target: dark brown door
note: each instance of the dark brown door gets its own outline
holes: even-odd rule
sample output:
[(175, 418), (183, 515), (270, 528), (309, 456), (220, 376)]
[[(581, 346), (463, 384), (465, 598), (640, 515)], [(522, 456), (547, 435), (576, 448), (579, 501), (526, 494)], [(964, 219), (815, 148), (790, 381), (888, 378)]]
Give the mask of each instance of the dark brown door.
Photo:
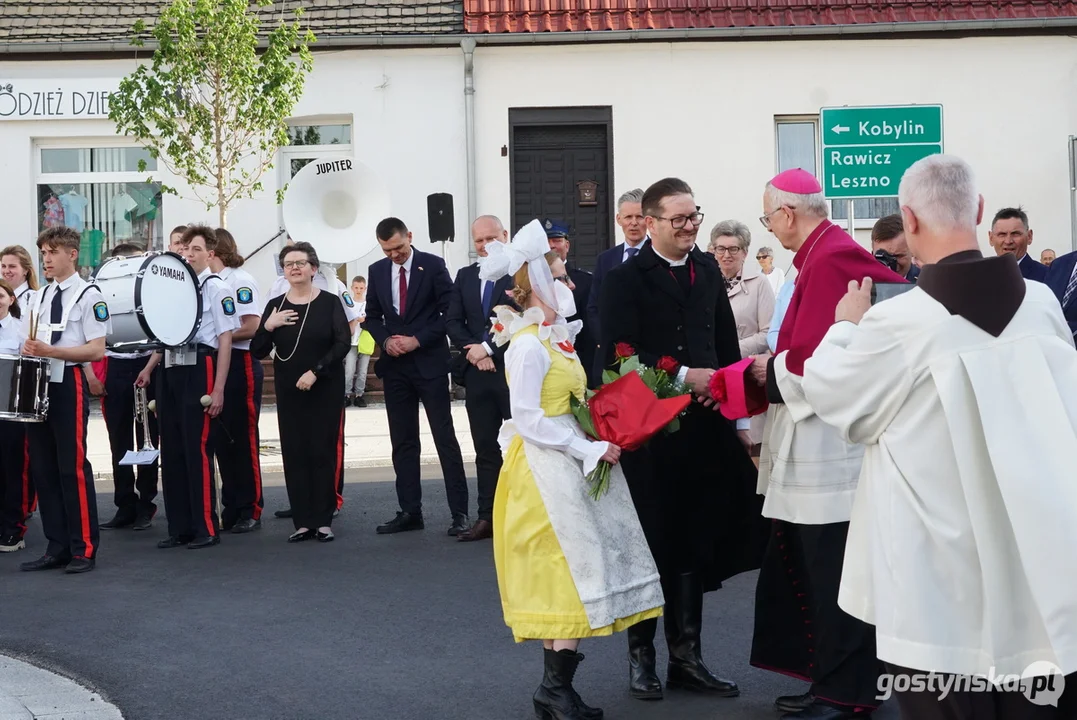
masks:
[[(591, 271), (599, 254), (610, 246), (609, 230), (610, 216), (608, 129), (606, 125), (545, 125), (541, 126), (517, 126), (513, 128), (513, 156), (511, 185), (513, 232), (534, 219), (551, 219), (567, 225), (570, 230), (570, 265)], [(579, 184), (588, 181), (598, 184), (594, 204), (581, 206)]]

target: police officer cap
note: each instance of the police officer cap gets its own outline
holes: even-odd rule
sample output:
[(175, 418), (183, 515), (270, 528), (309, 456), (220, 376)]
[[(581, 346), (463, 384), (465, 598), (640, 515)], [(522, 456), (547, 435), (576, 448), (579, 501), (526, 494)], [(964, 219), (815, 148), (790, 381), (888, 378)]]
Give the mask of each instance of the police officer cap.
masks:
[(556, 221), (549, 219), (545, 219), (542, 223), (548, 238), (567, 238), (569, 235), (569, 231), (568, 227)]

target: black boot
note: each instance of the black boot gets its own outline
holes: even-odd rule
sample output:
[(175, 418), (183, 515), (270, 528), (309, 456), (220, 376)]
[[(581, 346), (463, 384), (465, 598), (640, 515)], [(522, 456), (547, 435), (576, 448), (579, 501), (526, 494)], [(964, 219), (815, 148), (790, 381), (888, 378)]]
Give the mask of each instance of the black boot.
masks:
[(664, 625), (669, 651), (669, 662), (667, 680), (667, 687), (716, 694), (723, 697), (735, 697), (741, 693), (735, 682), (715, 677), (704, 664), (701, 654), (701, 636), (703, 591), (701, 578), (692, 572), (673, 577), (666, 590)]
[(656, 671), (656, 653), (654, 645), (654, 639), (657, 627), (657, 618), (652, 618), (629, 627), (627, 631), (629, 650), (629, 686), (630, 694), (633, 698), (648, 700), (662, 699), (663, 695), (661, 682)]
[(542, 683), (534, 695), (533, 701), (536, 718), (540, 720), (600, 720), (602, 713), (600, 709), (586, 707), (572, 686), (572, 681), (583, 655), (567, 649), (559, 651), (544, 649), (544, 675)]

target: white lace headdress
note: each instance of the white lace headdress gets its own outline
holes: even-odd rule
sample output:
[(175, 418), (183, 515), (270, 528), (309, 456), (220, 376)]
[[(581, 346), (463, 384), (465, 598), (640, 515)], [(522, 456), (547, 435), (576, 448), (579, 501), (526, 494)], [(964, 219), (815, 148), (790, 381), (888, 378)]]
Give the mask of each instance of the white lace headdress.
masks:
[(535, 219), (519, 230), (509, 243), (491, 242), (486, 245), (487, 257), (479, 259), (480, 267), (479, 273), (482, 280), (496, 281), (506, 275), (513, 275), (526, 263), (528, 267), (528, 275), (532, 290), (542, 302), (551, 308), (557, 308), (558, 304), (554, 288), (554, 280), (545, 256), (550, 250), (546, 233), (540, 221)]

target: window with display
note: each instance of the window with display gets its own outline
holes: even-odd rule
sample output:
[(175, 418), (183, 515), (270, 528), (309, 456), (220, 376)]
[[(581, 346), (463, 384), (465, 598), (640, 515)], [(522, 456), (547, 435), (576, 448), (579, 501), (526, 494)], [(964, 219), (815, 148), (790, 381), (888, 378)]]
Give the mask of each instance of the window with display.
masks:
[[(39, 232), (50, 227), (67, 226), (81, 232), (82, 240), (79, 255), (80, 272), (85, 278), (107, 257), (112, 247), (131, 242), (145, 250), (164, 250), (161, 184), (146, 181), (157, 169), (157, 163), (145, 149), (137, 147), (38, 147), (37, 211)], [(146, 161), (145, 171), (139, 171), (139, 161)]]

